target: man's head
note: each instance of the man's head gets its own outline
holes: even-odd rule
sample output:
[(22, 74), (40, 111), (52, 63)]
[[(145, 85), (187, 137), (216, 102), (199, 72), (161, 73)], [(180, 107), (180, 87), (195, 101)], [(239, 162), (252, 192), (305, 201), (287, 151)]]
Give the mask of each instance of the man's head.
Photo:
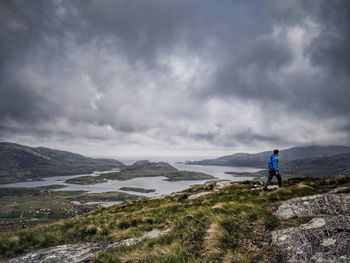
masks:
[(273, 153), (276, 155), (280, 154), (279, 153), (279, 151), (280, 150), (277, 149), (273, 150)]

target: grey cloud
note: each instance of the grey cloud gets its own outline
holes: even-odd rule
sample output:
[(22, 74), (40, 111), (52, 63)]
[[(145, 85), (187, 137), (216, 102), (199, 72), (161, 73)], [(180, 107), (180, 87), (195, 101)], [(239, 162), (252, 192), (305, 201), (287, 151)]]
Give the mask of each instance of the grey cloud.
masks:
[(316, 67), (320, 68), (323, 76), (321, 77), (322, 83), (319, 83), (320, 87), (318, 89), (320, 103), (324, 104), (331, 114), (343, 114), (349, 118), (350, 106), (348, 102), (350, 95), (349, 82), (350, 84), (350, 1), (324, 1), (315, 17), (320, 27), (320, 33), (310, 44), (307, 48), (305, 53), (310, 59), (312, 64)]
[[(48, 1), (26, 1), (14, 0), (0, 2), (0, 30), (1, 34), (0, 61), (0, 135), (4, 140), (27, 135), (38, 139), (42, 136), (53, 139), (73, 141), (80, 137), (93, 141), (103, 140), (123, 144), (158, 144), (166, 146), (177, 143), (182, 148), (201, 145), (206, 148), (233, 147), (240, 145), (287, 145), (307, 143), (307, 135), (316, 139), (315, 143), (350, 143), (349, 133), (350, 61), (349, 3), (345, 0), (327, 1), (166, 1), (70, 1), (66, 0)], [(330, 122), (334, 128), (326, 127)]]
[(276, 44), (271, 41), (264, 40), (260, 43), (253, 39), (255, 45), (242, 54), (227, 63), (221, 65), (217, 70), (214, 80), (215, 81), (209, 89), (212, 89), (212, 95), (227, 95), (240, 96), (243, 98), (258, 98), (259, 100), (263, 98), (267, 101), (277, 100), (285, 95), (285, 91), (276, 85), (271, 78), (279, 68), (285, 65), (291, 61), (292, 55), (288, 47)]
[(321, 66), (325, 67), (333, 73), (331, 74), (342, 75), (349, 78), (350, 66), (350, 57), (349, 53), (350, 41), (350, 1), (343, 1), (337, 0), (335, 1), (324, 1), (323, 3), (317, 11), (315, 18), (321, 27), (319, 36), (314, 39), (308, 48), (307, 52), (315, 66)]

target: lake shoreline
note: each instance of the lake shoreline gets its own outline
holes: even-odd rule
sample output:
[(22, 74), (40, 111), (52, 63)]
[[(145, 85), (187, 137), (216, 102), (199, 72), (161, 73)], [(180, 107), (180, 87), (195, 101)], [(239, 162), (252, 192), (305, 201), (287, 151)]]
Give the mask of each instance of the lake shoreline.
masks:
[[(254, 173), (262, 169), (259, 168), (249, 167), (233, 167), (211, 166), (188, 165), (174, 161), (169, 164), (181, 172), (184, 171), (201, 173), (211, 175), (212, 177), (205, 178), (204, 180), (182, 180), (187, 178), (181, 178), (181, 180), (170, 180), (168, 177), (160, 176), (141, 177), (124, 180), (110, 180), (110, 179), (99, 181), (99, 184), (73, 184), (68, 182), (74, 182), (77, 178), (85, 176), (91, 179), (104, 178), (103, 174), (116, 173), (116, 169), (104, 171), (96, 171), (90, 174), (84, 174), (64, 176), (59, 176), (40, 178), (40, 180), (36, 181), (21, 182), (9, 184), (0, 184), (0, 188), (19, 187), (31, 188), (38, 187), (42, 187), (52, 185), (59, 185), (64, 186), (66, 191), (75, 190), (81, 190), (93, 193), (100, 193), (112, 191), (120, 191), (119, 189), (124, 187), (129, 188), (133, 188), (154, 189), (154, 192), (140, 193), (129, 191), (122, 191), (126, 193), (147, 196), (149, 197), (162, 195), (180, 191), (197, 184), (202, 184), (211, 180), (224, 180), (239, 181), (252, 180), (255, 178)], [(240, 174), (240, 172), (242, 176), (227, 174), (229, 172)]]

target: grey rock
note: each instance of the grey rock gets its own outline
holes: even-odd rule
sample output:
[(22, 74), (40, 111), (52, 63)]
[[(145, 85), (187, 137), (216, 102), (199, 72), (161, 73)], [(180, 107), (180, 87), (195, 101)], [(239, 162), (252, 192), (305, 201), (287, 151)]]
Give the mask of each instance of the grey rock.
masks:
[(10, 263), (63, 263), (67, 262), (74, 263), (88, 262), (97, 252), (103, 249), (122, 246), (124, 245), (129, 246), (137, 243), (147, 238), (155, 238), (165, 234), (171, 230), (162, 230), (154, 229), (137, 238), (131, 238), (116, 242), (110, 243), (81, 243), (62, 245), (38, 250), (31, 253), (26, 254), (3, 262)]
[(268, 185), (267, 188), (269, 190), (275, 190), (279, 188), (279, 186), (277, 185)]
[(217, 181), (214, 186), (214, 190), (217, 190), (228, 187), (234, 184), (234, 182), (227, 180), (220, 180), (222, 181)]
[(346, 186), (336, 188), (330, 191), (329, 193), (337, 194), (340, 193), (350, 193), (350, 185), (346, 185)]
[(272, 232), (272, 242), (271, 246), (275, 254), (274, 258), (274, 262), (307, 262), (314, 263), (318, 262), (327, 263), (350, 262), (350, 193), (343, 193), (347, 191), (343, 188), (335, 189), (330, 193), (326, 194), (309, 196), (300, 198), (296, 198), (283, 202), (276, 212), (277, 216), (283, 219), (288, 219), (292, 217), (301, 217), (310, 216), (314, 218), (307, 223), (299, 226), (275, 231)]
[(275, 253), (274, 262), (305, 262), (312, 263), (321, 262), (326, 263), (350, 262), (350, 216), (339, 215), (339, 216), (316, 217), (307, 223), (299, 226), (275, 231), (272, 232), (272, 247)]
[(328, 194), (308, 196), (300, 198), (295, 198), (284, 202), (278, 209), (276, 213), (279, 218), (286, 219), (293, 217), (314, 216), (322, 216), (326, 215), (330, 216), (343, 215), (350, 215), (350, 193), (345, 193), (343, 194)]
[(198, 198), (209, 194), (213, 192), (200, 192), (200, 193), (192, 195), (191, 194), (188, 198), (189, 200), (193, 200)]
[(94, 252), (105, 248), (109, 245), (105, 244), (81, 243), (75, 243), (77, 244), (72, 244), (57, 246), (39, 250), (7, 261), (5, 262), (12, 263), (19, 263), (21, 262), (26, 263), (43, 262), (47, 263), (60, 262), (83, 262), (91, 258)]

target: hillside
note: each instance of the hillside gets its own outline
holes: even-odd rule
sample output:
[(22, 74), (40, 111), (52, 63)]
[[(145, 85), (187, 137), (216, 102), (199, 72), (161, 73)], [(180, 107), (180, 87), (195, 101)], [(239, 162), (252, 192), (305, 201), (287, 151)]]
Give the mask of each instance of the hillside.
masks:
[(235, 183), (229, 182), (211, 182), (188, 189), (179, 193), (159, 198), (137, 200), (98, 210), (55, 223), (39, 225), (33, 228), (14, 232), (7, 232), (0, 234), (0, 256), (9, 258), (23, 253), (32, 252), (6, 262), (45, 262), (45, 259), (55, 262), (136, 262), (144, 263), (167, 262), (290, 262), (294, 259), (298, 262), (317, 262), (321, 258), (330, 262), (348, 262), (350, 255), (348, 248), (350, 244), (349, 210), (350, 206), (350, 177), (343, 176), (326, 179), (293, 179), (285, 182), (285, 188), (264, 192), (260, 190), (260, 184), (252, 182)]
[(68, 175), (88, 173), (95, 171), (109, 170), (113, 168), (120, 168), (126, 166), (119, 161), (111, 159), (96, 159), (83, 156), (79, 154), (63, 151), (41, 147), (35, 148), (18, 144), (6, 142), (0, 142), (0, 183), (9, 183), (30, 180), (37, 180), (43, 177), (62, 175)]
[[(341, 175), (350, 175), (350, 154), (339, 154), (334, 156), (322, 157), (312, 157), (287, 161), (282, 159), (280, 163), (280, 171), (283, 177), (306, 177), (315, 178), (326, 177)], [(227, 174), (231, 174), (235, 176), (248, 176), (260, 178), (267, 175), (267, 170), (261, 170), (255, 173), (243, 172), (226, 172)]]
[(282, 172), (289, 175), (296, 177), (326, 177), (338, 175), (350, 175), (350, 153), (347, 154), (338, 154), (333, 156), (323, 157), (311, 157), (289, 161), (282, 165)]
[[(239, 167), (258, 167), (265, 168), (268, 157), (271, 153), (270, 151), (266, 151), (253, 154), (243, 153), (238, 153), (231, 155), (221, 157), (214, 159), (209, 159), (198, 161), (192, 161), (186, 162), (187, 164), (206, 165), (234, 166)], [(285, 149), (280, 151), (280, 157), (283, 162), (286, 163), (294, 160), (308, 158), (320, 158), (332, 156), (342, 154), (350, 154), (350, 147), (344, 146), (306, 146), (304, 147), (296, 147)]]
[(46, 187), (24, 188), (0, 188), (0, 232), (5, 231), (14, 231), (19, 229), (31, 227), (38, 224), (57, 221), (60, 219), (69, 218), (95, 209), (100, 205), (106, 204), (107, 205), (132, 199), (142, 198), (142, 196), (137, 196), (130, 193), (121, 192), (116, 189), (112, 192), (95, 193), (91, 193), (81, 190), (64, 190), (64, 186), (60, 185), (51, 185)]

